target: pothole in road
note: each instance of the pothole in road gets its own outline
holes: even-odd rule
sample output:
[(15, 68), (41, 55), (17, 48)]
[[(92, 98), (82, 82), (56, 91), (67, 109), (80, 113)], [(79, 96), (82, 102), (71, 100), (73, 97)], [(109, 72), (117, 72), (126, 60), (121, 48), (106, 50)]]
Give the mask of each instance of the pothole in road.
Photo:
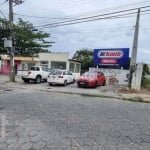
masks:
[(3, 91), (13, 91), (13, 89), (3, 89)]

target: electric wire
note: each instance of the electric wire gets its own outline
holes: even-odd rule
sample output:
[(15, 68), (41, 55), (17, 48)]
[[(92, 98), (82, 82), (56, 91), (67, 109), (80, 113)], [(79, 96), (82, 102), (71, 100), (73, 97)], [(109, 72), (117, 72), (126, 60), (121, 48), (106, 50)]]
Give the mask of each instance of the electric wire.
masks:
[(7, 19), (3, 12), (0, 10), (0, 14), (6, 19)]
[[(42, 27), (56, 25), (67, 23), (69, 23), (67, 24), (77, 21), (75, 22), (79, 21), (77, 22), (83, 22), (81, 21), (85, 22), (83, 21), (87, 22), (87, 20), (91, 20), (91, 21), (95, 20), (100, 19), (99, 17), (111, 15), (121, 13), (127, 12), (134, 11), (138, 9), (149, 8), (150, 6), (146, 6), (144, 7), (136, 8), (123, 10), (121, 11), (117, 11), (109, 13), (102, 14), (93, 16), (85, 17), (84, 18), (72, 19), (65, 21), (61, 21), (48, 24), (36, 26), (34, 27)], [(133, 14), (138, 12), (133, 12), (135, 13), (130, 13), (128, 14)], [(125, 15), (129, 15), (127, 14), (122, 14)], [(105, 17), (103, 18), (101, 19), (105, 19)], [(111, 17), (106, 17), (108, 18), (109, 18)], [(114, 15), (113, 17), (115, 17)]]
[[(102, 10), (99, 10), (91, 12), (92, 13), (96, 14), (95, 13), (105, 12), (108, 11), (106, 12), (111, 11), (114, 9), (117, 10), (117, 9), (124, 8), (125, 6), (125, 8), (130, 6), (137, 5), (144, 3), (145, 6), (145, 3), (150, 3), (150, 0), (146, 0), (148, 1), (141, 1), (134, 3), (130, 3), (125, 5), (121, 5), (116, 7), (110, 8), (106, 8)], [(89, 15), (89, 12), (87, 12), (80, 14), (76, 15), (76, 17), (85, 15)]]
[[(98, 13), (102, 12), (106, 11), (104, 12), (112, 10), (113, 8), (107, 8), (105, 9), (92, 12), (81, 13), (73, 16), (58, 17), (48, 17), (38, 16), (34, 16), (22, 14), (14, 13), (14, 15), (16, 15), (26, 17), (38, 18), (41, 19), (41, 18), (46, 19), (44, 18), (53, 19), (62, 19), (60, 20), (71, 18), (75, 18), (83, 16), (88, 15), (91, 13), (93, 14), (94, 13)], [(141, 1), (134, 3), (123, 5), (116, 7), (114, 7), (114, 9), (120, 8), (119, 9), (122, 7), (125, 7), (139, 4), (144, 3), (144, 4), (148, 2), (150, 2), (150, 0), (146, 0), (148, 1), (143, 1), (145, 2)]]
[[(102, 18), (100, 18), (89, 20), (77, 22), (69, 23), (56, 25), (48, 26), (43, 27), (39, 28), (40, 30), (46, 28), (51, 28), (63, 26), (70, 25), (78, 24), (81, 23), (93, 21), (96, 21), (108, 19), (113, 19), (126, 18), (131, 17), (131, 16), (117, 15), (119, 16), (114, 16)], [(132, 14), (137, 14), (135, 13), (129, 13)], [(150, 10), (146, 10), (149, 11), (150, 11)], [(148, 14), (150, 14), (149, 12)], [(143, 12), (144, 12), (144, 11), (143, 10)], [(125, 15), (126, 15), (126, 14), (125, 13)]]

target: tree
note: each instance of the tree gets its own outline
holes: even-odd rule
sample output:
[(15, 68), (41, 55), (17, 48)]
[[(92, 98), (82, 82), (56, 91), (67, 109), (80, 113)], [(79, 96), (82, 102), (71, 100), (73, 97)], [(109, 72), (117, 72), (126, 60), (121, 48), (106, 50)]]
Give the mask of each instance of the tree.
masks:
[(90, 69), (88, 68), (93, 66), (93, 51), (90, 49), (82, 49), (77, 51), (76, 52), (73, 57), (72, 59), (74, 59), (82, 62), (81, 68), (82, 72), (84, 72)]
[[(22, 20), (23, 19), (19, 19), (18, 23), (15, 25), (14, 26), (14, 41), (13, 39), (14, 51), (15, 55), (28, 56), (33, 56), (34, 54), (38, 54), (40, 52), (47, 52), (49, 47), (51, 46), (53, 42), (50, 42), (45, 39), (48, 39), (50, 36), (50, 34), (38, 31), (34, 32), (32, 31), (34, 28), (33, 24), (30, 23)], [(6, 53), (6, 49), (3, 48), (3, 42), (0, 37), (0, 53)], [(0, 23), (6, 26), (8, 23), (8, 21), (6, 20), (0, 20)], [(4, 34), (4, 33), (7, 33), (4, 30), (3, 32), (4, 35), (3, 36), (7, 37), (10, 35), (8, 34)], [(9, 29), (8, 26), (7, 29)]]
[(142, 78), (141, 83), (142, 87), (144, 85), (145, 77), (146, 74), (150, 74), (149, 68), (147, 64), (144, 64), (143, 67)]
[(2, 40), (4, 37), (8, 37), (10, 33), (9, 26), (9, 24), (7, 20), (5, 19), (0, 18), (0, 53), (6, 53), (7, 51), (6, 47), (5, 49), (4, 46), (4, 41)]

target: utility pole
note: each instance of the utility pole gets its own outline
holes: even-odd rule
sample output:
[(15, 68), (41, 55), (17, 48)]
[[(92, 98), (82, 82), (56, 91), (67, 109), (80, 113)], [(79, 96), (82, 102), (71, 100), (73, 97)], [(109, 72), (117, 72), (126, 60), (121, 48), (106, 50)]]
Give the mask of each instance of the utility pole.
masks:
[[(10, 50), (10, 81), (15, 82), (15, 77), (14, 62), (14, 57), (13, 46), (9, 48)], [(13, 1), (11, 0), (9, 0), (9, 20), (10, 28), (9, 26), (10, 30), (10, 34), (9, 39), (10, 40), (12, 41), (13, 37), (13, 5), (12, 7)]]
[[(10, 30), (10, 34), (9, 39), (11, 41), (13, 41), (14, 36), (13, 25), (13, 3), (17, 5), (21, 4), (24, 2), (21, 0), (8, 0), (9, 2), (9, 22), (10, 28), (9, 26)], [(12, 44), (12, 47), (9, 48), (10, 52), (10, 80), (11, 82), (15, 82), (15, 75), (14, 60), (14, 48)]]
[(131, 89), (132, 77), (133, 74), (136, 70), (136, 65), (137, 53), (138, 41), (139, 27), (140, 13), (140, 9), (138, 9), (138, 11), (137, 16), (135, 29), (134, 36), (133, 44), (131, 57), (130, 66), (129, 84), (128, 84)]

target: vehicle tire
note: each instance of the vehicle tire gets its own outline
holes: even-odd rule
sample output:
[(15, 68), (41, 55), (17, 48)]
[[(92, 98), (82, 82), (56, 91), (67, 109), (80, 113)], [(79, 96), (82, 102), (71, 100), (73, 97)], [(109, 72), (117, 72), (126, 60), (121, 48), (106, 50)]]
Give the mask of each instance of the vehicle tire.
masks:
[(102, 85), (103, 86), (107, 85), (106, 84), (106, 80), (105, 80)]
[(35, 81), (38, 85), (41, 81), (41, 76), (37, 76), (35, 80)]
[(24, 83), (29, 83), (30, 80), (26, 79), (23, 79)]
[(52, 84), (52, 83), (48, 83), (50, 87)]
[(80, 84), (77, 84), (78, 88), (81, 88)]
[(75, 79), (74, 78), (72, 83), (75, 83)]
[(96, 80), (94, 87), (95, 89), (98, 85), (97, 82)]
[(67, 84), (67, 80), (64, 81), (64, 86), (68, 85)]

